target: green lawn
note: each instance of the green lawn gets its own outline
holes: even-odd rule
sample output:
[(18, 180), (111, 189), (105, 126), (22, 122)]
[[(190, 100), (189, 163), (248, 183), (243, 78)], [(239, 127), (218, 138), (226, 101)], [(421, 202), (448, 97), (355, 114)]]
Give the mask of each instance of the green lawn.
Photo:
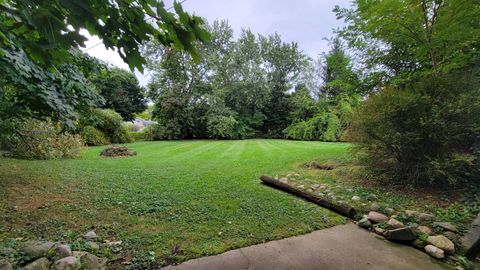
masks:
[[(348, 155), (349, 144), (274, 140), (210, 141), (195, 141), (138, 142), (128, 145), (139, 153), (136, 157), (122, 158), (103, 158), (98, 156), (101, 147), (89, 148), (81, 159), (69, 160), (31, 161), (0, 158), (0, 239), (21, 237), (25, 239), (42, 238), (53, 240), (73, 240), (93, 227), (102, 239), (122, 239), (124, 248), (121, 255), (141, 256), (151, 251), (155, 252), (157, 262), (164, 263), (168, 257), (180, 261), (195, 257), (220, 253), (231, 249), (308, 232), (342, 223), (344, 219), (338, 215), (315, 205), (260, 184), (259, 175), (279, 175), (303, 170), (299, 164), (312, 160), (345, 159)], [(182, 251), (172, 255), (173, 245), (179, 246)]]

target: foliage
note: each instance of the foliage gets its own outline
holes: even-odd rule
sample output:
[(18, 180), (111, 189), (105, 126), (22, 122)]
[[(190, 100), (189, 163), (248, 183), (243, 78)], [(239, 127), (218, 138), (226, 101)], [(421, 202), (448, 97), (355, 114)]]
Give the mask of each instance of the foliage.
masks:
[[(388, 179), (417, 184), (424, 184), (439, 181), (445, 183), (456, 183), (462, 180), (476, 180), (480, 172), (478, 162), (479, 157), (478, 153), (473, 153), (470, 148), (476, 142), (480, 126), (480, 121), (477, 116), (480, 111), (480, 98), (476, 84), (464, 76), (461, 81), (454, 80), (449, 77), (439, 80), (434, 83), (431, 79), (424, 82), (416, 83), (405, 89), (389, 88), (369, 98), (355, 116), (350, 133), (353, 140), (359, 143), (358, 147), (367, 154), (363, 160), (374, 171)], [(427, 93), (434, 90), (449, 96), (434, 98)], [(457, 78), (462, 75), (453, 75), (452, 78)], [(457, 83), (453, 88), (451, 83)]]
[(12, 156), (27, 159), (47, 159), (70, 158), (74, 158), (79, 156), (84, 146), (83, 141), (79, 135), (74, 135), (62, 131), (59, 124), (54, 123), (50, 120), (42, 121), (34, 119), (23, 119), (15, 122), (15, 132), (9, 141), (9, 147)]
[(92, 146), (106, 145), (110, 143), (108, 138), (107, 137), (103, 132), (92, 126), (83, 126), (81, 130), (80, 134), (83, 139), (87, 145)]
[(291, 125), (284, 130), (286, 138), (298, 140), (309, 140), (332, 141), (336, 141), (340, 138), (341, 132), (341, 124), (339, 118), (334, 114), (330, 112), (323, 112), (311, 118), (306, 121), (302, 121)]
[(96, 76), (92, 80), (97, 90), (105, 100), (105, 102), (102, 107), (112, 109), (119, 113), (125, 121), (133, 120), (135, 113), (141, 113), (147, 109), (146, 101), (143, 88), (139, 86), (139, 82), (133, 73), (119, 68), (105, 68)]
[(112, 143), (126, 143), (132, 140), (128, 133), (127, 127), (123, 125), (123, 121), (121, 115), (114, 111), (109, 109), (100, 109), (92, 109), (87, 113), (80, 116), (79, 124), (83, 130), (87, 127), (92, 127), (103, 133), (107, 138), (108, 141)]

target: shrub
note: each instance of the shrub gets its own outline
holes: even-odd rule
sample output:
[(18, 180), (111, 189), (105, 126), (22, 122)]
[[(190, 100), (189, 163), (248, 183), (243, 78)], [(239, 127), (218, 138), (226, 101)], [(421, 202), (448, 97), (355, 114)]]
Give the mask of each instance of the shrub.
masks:
[(207, 126), (208, 133), (211, 138), (218, 139), (238, 139), (238, 133), (236, 129), (238, 121), (232, 116), (215, 115), (211, 115), (208, 119)]
[(91, 109), (90, 112), (80, 117), (80, 126), (84, 127), (91, 126), (97, 129), (105, 134), (105, 135), (111, 143), (127, 143), (132, 141), (132, 140), (128, 133), (128, 129), (123, 124), (123, 120), (120, 114), (112, 110), (108, 109)]
[(66, 132), (62, 132), (60, 126), (49, 120), (44, 121), (33, 119), (27, 119), (16, 123), (15, 132), (12, 138), (9, 142), (12, 156), (27, 159), (46, 159), (69, 158), (74, 158), (80, 156), (81, 150), (85, 147), (80, 135), (73, 135)]
[(380, 178), (402, 183), (419, 184), (430, 184), (437, 182), (453, 184), (463, 180), (480, 180), (479, 153), (474, 150), (475, 143), (479, 141), (480, 123), (480, 96), (478, 92), (478, 84), (469, 85), (467, 78), (463, 78), (458, 75), (451, 77), (426, 79), (403, 88), (391, 87), (369, 97), (353, 119), (352, 125), (348, 135), (357, 145), (359, 160)]
[(144, 129), (145, 135), (145, 139), (148, 140), (174, 140), (181, 139), (184, 137), (179, 126), (171, 123), (167, 123), (167, 126), (166, 126), (159, 124), (153, 124)]
[(92, 146), (97, 146), (110, 144), (109, 140), (105, 134), (103, 132), (92, 126), (87, 126), (83, 127), (80, 133), (80, 134), (87, 145)]
[(300, 140), (308, 140), (331, 141), (337, 141), (341, 135), (341, 126), (340, 119), (334, 113), (328, 112), (323, 112), (306, 121), (302, 121), (291, 125), (284, 130), (285, 137), (289, 139)]

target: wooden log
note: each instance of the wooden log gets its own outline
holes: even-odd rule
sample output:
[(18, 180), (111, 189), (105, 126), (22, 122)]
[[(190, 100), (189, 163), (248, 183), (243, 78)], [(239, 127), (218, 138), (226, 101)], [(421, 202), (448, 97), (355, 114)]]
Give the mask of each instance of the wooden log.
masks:
[(344, 216), (351, 218), (354, 218), (356, 212), (355, 208), (349, 205), (343, 204), (338, 204), (331, 201), (326, 198), (310, 193), (304, 191), (293, 187), (288, 184), (279, 181), (279, 180), (266, 176), (261, 176), (260, 179), (263, 184), (279, 189), (300, 197), (324, 207)]

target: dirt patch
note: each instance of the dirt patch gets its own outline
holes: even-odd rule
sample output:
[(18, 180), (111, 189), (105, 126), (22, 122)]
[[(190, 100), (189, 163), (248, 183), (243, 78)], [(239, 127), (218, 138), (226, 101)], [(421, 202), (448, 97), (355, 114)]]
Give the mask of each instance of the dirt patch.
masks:
[(137, 152), (125, 146), (113, 146), (103, 150), (100, 154), (101, 156), (108, 157), (119, 157), (136, 156), (137, 154)]

